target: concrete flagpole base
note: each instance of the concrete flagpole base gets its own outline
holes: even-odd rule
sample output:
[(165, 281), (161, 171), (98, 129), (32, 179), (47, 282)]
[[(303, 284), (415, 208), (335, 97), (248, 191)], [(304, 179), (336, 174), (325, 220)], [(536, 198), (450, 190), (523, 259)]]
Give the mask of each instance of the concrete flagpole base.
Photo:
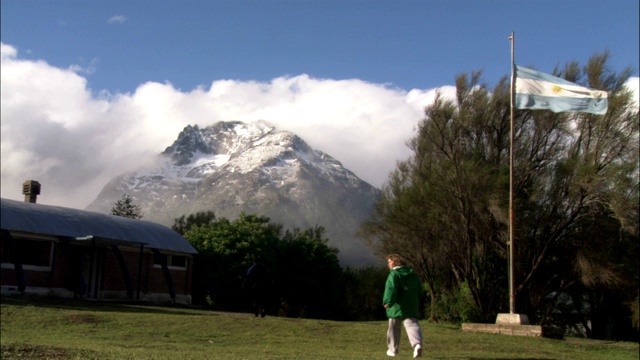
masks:
[(495, 324), (484, 324), (462, 323), (462, 331), (469, 332), (478, 332), (509, 335), (534, 337), (563, 338), (564, 334), (563, 330), (555, 327), (542, 326), (538, 325), (530, 325), (527, 315), (521, 314), (515, 314), (506, 313), (502, 314), (498, 314)]
[(523, 314), (502, 313), (497, 315), (496, 324), (513, 325), (530, 325), (529, 320), (527, 315)]

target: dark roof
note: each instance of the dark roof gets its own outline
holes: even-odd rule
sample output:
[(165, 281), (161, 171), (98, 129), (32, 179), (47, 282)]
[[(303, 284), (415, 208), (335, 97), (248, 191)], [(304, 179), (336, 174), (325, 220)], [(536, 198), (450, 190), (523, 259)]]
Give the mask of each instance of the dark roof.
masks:
[(168, 227), (155, 223), (143, 220), (139, 220), (69, 208), (16, 201), (5, 199), (0, 199), (0, 227), (5, 230), (58, 236), (70, 238), (77, 241), (95, 240), (97, 244), (108, 245), (139, 245), (144, 244), (145, 248), (151, 248), (174, 252), (193, 254), (197, 253), (194, 247), (178, 233)]

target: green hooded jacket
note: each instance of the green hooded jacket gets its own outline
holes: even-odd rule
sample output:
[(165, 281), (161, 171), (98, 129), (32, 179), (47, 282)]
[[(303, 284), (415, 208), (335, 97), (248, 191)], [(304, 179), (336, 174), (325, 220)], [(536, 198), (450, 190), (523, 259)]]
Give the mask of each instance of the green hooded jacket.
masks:
[(385, 310), (388, 318), (418, 318), (419, 312), (418, 308), (419, 298), (423, 288), (422, 282), (415, 272), (410, 267), (400, 266), (391, 270), (386, 281), (383, 299), (383, 305), (387, 304), (391, 306)]

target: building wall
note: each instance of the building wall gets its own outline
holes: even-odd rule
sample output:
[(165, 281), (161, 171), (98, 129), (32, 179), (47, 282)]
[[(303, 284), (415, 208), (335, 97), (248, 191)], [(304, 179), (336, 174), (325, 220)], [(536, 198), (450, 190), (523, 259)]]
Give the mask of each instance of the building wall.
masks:
[[(123, 275), (114, 253), (110, 247), (95, 248), (93, 261), (94, 267), (90, 270), (92, 247), (73, 244), (50, 237), (15, 235), (14, 240), (23, 243), (23, 264), (26, 292), (45, 293), (54, 293), (61, 296), (75, 296), (89, 290), (89, 297), (94, 297), (97, 287), (97, 298), (127, 298), (127, 290)], [(120, 247), (131, 278), (134, 299), (136, 299), (140, 289), (140, 299), (152, 301), (170, 301), (169, 290), (162, 268), (158, 264), (154, 264), (154, 254), (148, 249), (143, 252), (141, 277), (139, 279), (139, 262), (140, 249), (132, 247)], [(192, 263), (190, 256), (183, 254), (169, 254), (170, 258), (175, 257), (174, 261), (183, 266), (170, 266), (170, 271), (176, 292), (176, 301), (190, 303)], [(17, 291), (15, 268), (12, 262), (13, 248), (6, 239), (2, 239), (0, 245), (3, 256), (0, 276), (3, 293)], [(28, 251), (40, 248), (40, 254), (36, 256)], [(49, 246), (49, 253), (47, 256), (47, 246)], [(29, 265), (35, 262), (39, 265)]]
[[(124, 259), (128, 267), (134, 292), (138, 290), (138, 282), (140, 282), (140, 291), (147, 293), (168, 292), (168, 286), (162, 269), (159, 264), (154, 264), (154, 255), (150, 252), (144, 252), (142, 262), (142, 275), (139, 279), (139, 249), (131, 248), (120, 248)], [(115, 290), (126, 291), (126, 286), (115, 255), (112, 251), (108, 250), (105, 257), (106, 268), (118, 271), (113, 271), (105, 272), (102, 281), (104, 290)], [(186, 262), (184, 267), (170, 265), (169, 268), (174, 286), (177, 294), (189, 295), (191, 291), (191, 282), (192, 260), (190, 256), (186, 256)], [(173, 257), (180, 256), (185, 257), (185, 254), (168, 254)]]

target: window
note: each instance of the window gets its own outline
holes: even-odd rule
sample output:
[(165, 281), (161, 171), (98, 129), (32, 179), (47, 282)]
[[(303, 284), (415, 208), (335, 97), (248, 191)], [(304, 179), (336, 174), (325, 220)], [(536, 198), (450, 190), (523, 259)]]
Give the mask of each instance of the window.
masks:
[(170, 256), (169, 266), (175, 267), (186, 268), (186, 256), (170, 255), (169, 258)]
[[(170, 269), (186, 270), (187, 264), (187, 257), (180, 255), (167, 255), (167, 264)], [(159, 256), (155, 254), (154, 259), (154, 267), (161, 267), (161, 260)]]
[[(51, 268), (51, 263), (53, 248), (53, 242), (45, 240), (37, 240), (14, 237), (16, 244), (20, 246), (22, 257), (22, 265), (25, 270), (36, 270), (49, 271)], [(0, 242), (0, 252), (2, 267), (5, 268), (9, 268), (14, 266), (15, 258), (15, 249), (9, 241), (4, 240)]]

